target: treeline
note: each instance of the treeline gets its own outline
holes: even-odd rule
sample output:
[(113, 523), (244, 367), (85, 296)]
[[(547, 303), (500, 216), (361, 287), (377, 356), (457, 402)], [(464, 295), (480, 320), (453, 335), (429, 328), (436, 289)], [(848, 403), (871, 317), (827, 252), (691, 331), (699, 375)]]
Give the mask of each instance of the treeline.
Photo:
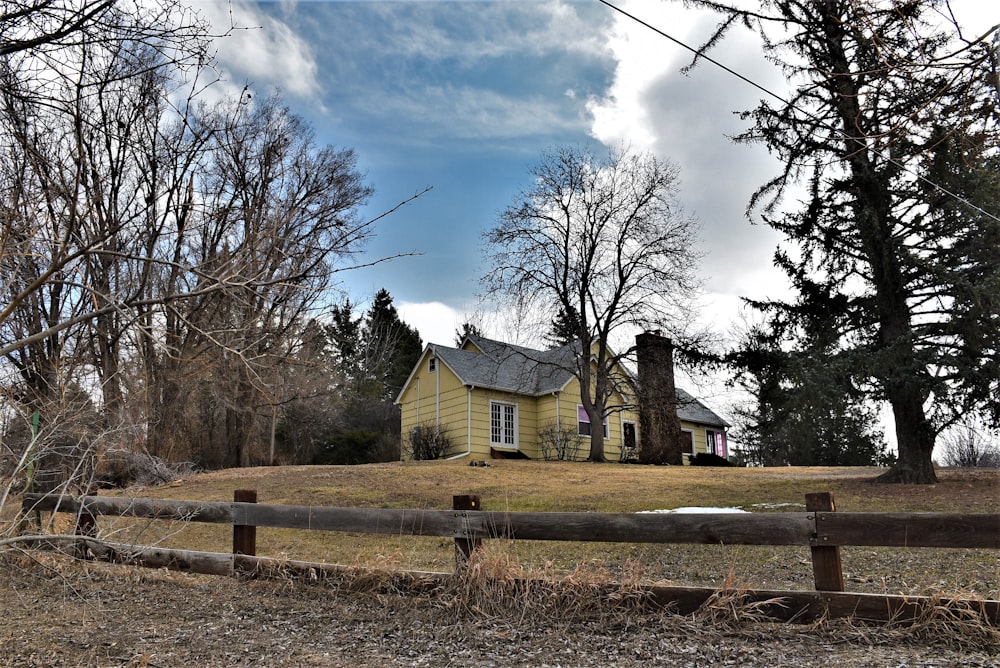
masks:
[(373, 192), (358, 168), (353, 150), (319, 144), (310, 125), (283, 106), (280, 96), (212, 95), (209, 29), (181, 5), (167, 0), (136, 16), (112, 2), (83, 3), (84, 8), (48, 2), (0, 14), (0, 34), (25, 38), (6, 41), (0, 56), (0, 397), (0, 465), (6, 474), (61, 469), (61, 477), (78, 478), (110, 453), (145, 453), (166, 461), (187, 461), (209, 468), (278, 462), (349, 461), (395, 457), (391, 398), (404, 351), (420, 350), (419, 336), (399, 321), (389, 293), (382, 291), (364, 317), (351, 314), (352, 304), (331, 305), (333, 277), (349, 267), (375, 229), (357, 213)]

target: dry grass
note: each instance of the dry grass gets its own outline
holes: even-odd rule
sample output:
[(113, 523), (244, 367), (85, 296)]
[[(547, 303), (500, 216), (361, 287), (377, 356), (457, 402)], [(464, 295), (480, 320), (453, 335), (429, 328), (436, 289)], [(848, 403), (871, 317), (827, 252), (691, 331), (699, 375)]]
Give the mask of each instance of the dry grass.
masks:
[(684, 467), (654, 467), (631, 465), (493, 460), (489, 467), (472, 467), (456, 462), (416, 462), (355, 466), (259, 468), (228, 470), (195, 475), (174, 483), (132, 491), (147, 496), (229, 501), (235, 488), (257, 489), (261, 503), (396, 508), (450, 508), (453, 494), (476, 494), (482, 497), (484, 509), (520, 511), (564, 511), (627, 512), (685, 506), (751, 506), (755, 504), (793, 504), (775, 510), (801, 508), (806, 492), (833, 491), (840, 511), (931, 511), (999, 512), (1000, 508), (1000, 470), (941, 470), (938, 485), (878, 485), (871, 482), (883, 469), (830, 467), (757, 469)]
[[(751, 638), (770, 632), (767, 611), (783, 601), (751, 601), (749, 589), (812, 589), (809, 548), (781, 547), (489, 541), (453, 579), (403, 571), (451, 571), (454, 566), (454, 542), (450, 539), (257, 529), (258, 554), (286, 560), (267, 575), (293, 592), (309, 591), (313, 586), (340, 591), (383, 605), (406, 596), (454, 623), (470, 618), (499, 620), (517, 627), (576, 624), (618, 628), (670, 626), (675, 632), (712, 630), (721, 636)], [(156, 487), (127, 490), (127, 495), (196, 500), (230, 501), (235, 489), (257, 489), (260, 503), (448, 509), (455, 494), (479, 494), (485, 509), (626, 512), (686, 506), (735, 506), (758, 512), (801, 510), (807, 492), (832, 491), (840, 511), (879, 511), (1000, 512), (1000, 471), (941, 471), (938, 486), (873, 485), (878, 469), (713, 469), (600, 465), (579, 463), (499, 461), (486, 468), (443, 462), (340, 467), (261, 468), (205, 473)], [(1000, 651), (1000, 630), (985, 623), (983, 613), (967, 600), (1000, 598), (1000, 561), (995, 550), (913, 550), (854, 548), (842, 550), (848, 591), (935, 596), (914, 623), (896, 623), (877, 629), (847, 622), (819, 622), (808, 628), (845, 643), (891, 643), (946, 647), (992, 653)], [(101, 517), (100, 534), (106, 540), (225, 552), (232, 547), (229, 527)], [(693, 615), (664, 621), (669, 612), (648, 607), (648, 584), (711, 586), (718, 592)], [(12, 561), (24, 574), (37, 569), (63, 579), (61, 568), (24, 555)], [(315, 572), (293, 567), (295, 560), (336, 563), (344, 566)], [(52, 528), (65, 531), (66, 518), (57, 518)]]
[(773, 617), (770, 610), (776, 607), (785, 608), (785, 600), (779, 597), (765, 600), (754, 600), (749, 594), (751, 587), (738, 579), (731, 569), (722, 585), (699, 609), (694, 616), (702, 622), (721, 629), (735, 630), (744, 627), (748, 624), (772, 621)]
[(477, 616), (560, 620), (564, 623), (591, 621), (620, 624), (645, 608), (651, 599), (648, 587), (643, 586), (642, 571), (636, 564), (625, 569), (613, 571), (600, 562), (579, 563), (570, 573), (559, 574), (547, 563), (540, 569), (521, 564), (504, 541), (495, 541), (472, 553), (472, 558), (449, 579), (442, 599), (448, 608)]
[(192, 665), (333, 666), (464, 665), (523, 666), (541, 665), (642, 667), (649, 665), (839, 666), (993, 666), (1000, 649), (1000, 629), (989, 627), (969, 604), (941, 596), (925, 608), (917, 623), (870, 627), (847, 620), (820, 621), (810, 626), (778, 624), (768, 620), (766, 607), (782, 601), (752, 602), (747, 595), (749, 586), (731, 567), (718, 591), (695, 613), (683, 617), (647, 604), (645, 564), (631, 561), (613, 569), (602, 563), (587, 562), (564, 574), (543, 563), (540, 569), (518, 561), (513, 543), (495, 540), (453, 578), (400, 572), (407, 558), (398, 553), (378, 553), (340, 568), (314, 572), (277, 563), (268, 580), (247, 580), (236, 585), (230, 579), (99, 564), (76, 564), (48, 555), (0, 555), (0, 644), (4, 649), (4, 666)]
[[(427, 462), (344, 467), (295, 467), (245, 469), (205, 473), (159, 487), (129, 490), (126, 494), (179, 499), (229, 501), (237, 488), (257, 489), (260, 502), (307, 505), (428, 508), (450, 509), (453, 494), (479, 494), (484, 509), (626, 512), (688, 506), (736, 506), (757, 512), (802, 511), (807, 492), (832, 491), (841, 511), (889, 511), (1000, 512), (1000, 471), (972, 470), (941, 471), (941, 482), (935, 486), (873, 485), (878, 469), (831, 468), (715, 469), (497, 460), (488, 467), (471, 467), (453, 462)], [(730, 575), (759, 589), (810, 589), (813, 580), (807, 548), (780, 547), (533, 542), (503, 543), (511, 558), (523, 568), (564, 577), (583, 564), (599, 563), (619, 582), (638, 566), (649, 583), (722, 587)], [(924, 595), (954, 591), (985, 598), (1000, 598), (1000, 567), (994, 550), (902, 550), (886, 548), (851, 548), (842, 551), (849, 591)], [(424, 571), (451, 571), (454, 563), (454, 542), (445, 538), (348, 534), (260, 528), (257, 533), (258, 554), (279, 558), (346, 564), (367, 563), (388, 554), (399, 568)], [(195, 550), (230, 551), (232, 531), (226, 526), (100, 518), (102, 535), (110, 540)]]

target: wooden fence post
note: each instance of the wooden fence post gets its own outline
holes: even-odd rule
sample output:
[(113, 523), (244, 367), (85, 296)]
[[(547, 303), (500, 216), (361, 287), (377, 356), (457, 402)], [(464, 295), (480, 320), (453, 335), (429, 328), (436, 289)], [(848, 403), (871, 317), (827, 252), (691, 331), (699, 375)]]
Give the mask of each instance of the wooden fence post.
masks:
[(833, 494), (828, 492), (806, 494), (806, 511), (815, 513), (816, 532), (817, 544), (811, 547), (811, 553), (816, 591), (825, 591), (844, 592), (844, 580), (839, 546), (822, 545), (824, 539), (820, 517), (820, 513), (836, 512)]
[[(456, 536), (455, 541), (455, 548), (456, 568), (461, 568), (470, 558), (473, 551), (481, 546), (481, 539), (476, 537), (472, 537), (467, 532), (465, 536)], [(466, 511), (477, 511), (481, 510), (480, 498), (478, 495), (453, 495), (453, 510), (460, 511), (463, 516)], [(456, 517), (461, 513), (456, 512)]]
[[(233, 553), (254, 556), (256, 555), (256, 526), (248, 525), (233, 525)], [(234, 502), (257, 503), (257, 490), (234, 490)]]

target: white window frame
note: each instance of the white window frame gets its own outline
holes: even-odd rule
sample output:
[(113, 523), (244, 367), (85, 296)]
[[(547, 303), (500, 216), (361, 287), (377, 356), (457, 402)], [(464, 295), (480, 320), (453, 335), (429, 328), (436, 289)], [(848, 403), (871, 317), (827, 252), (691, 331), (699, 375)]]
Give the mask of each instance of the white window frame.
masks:
[[(585, 424), (590, 425), (590, 419), (582, 404), (577, 404), (577, 411), (578, 433), (579, 436), (589, 436), (589, 433), (584, 433), (580, 425)], [(609, 421), (606, 416), (603, 421), (604, 433), (604, 439), (610, 439)], [(585, 417), (587, 419), (581, 419)]]
[(490, 400), (490, 443), (491, 447), (511, 449), (519, 449), (519, 434), (518, 405), (515, 403)]

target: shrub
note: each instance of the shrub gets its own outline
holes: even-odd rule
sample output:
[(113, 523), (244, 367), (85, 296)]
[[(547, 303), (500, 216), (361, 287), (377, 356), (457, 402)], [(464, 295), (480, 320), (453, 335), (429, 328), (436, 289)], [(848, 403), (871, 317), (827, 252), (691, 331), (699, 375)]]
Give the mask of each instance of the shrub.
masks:
[(711, 453), (698, 453), (690, 457), (690, 464), (696, 466), (730, 467), (734, 464), (727, 459), (718, 455)]
[(447, 431), (432, 424), (421, 424), (412, 430), (403, 446), (403, 454), (407, 454), (411, 460), (435, 460), (447, 457), (452, 450), (453, 444)]
[(557, 460), (564, 460), (571, 461), (575, 460), (582, 444), (581, 439), (575, 429), (559, 429), (554, 423), (541, 428), (538, 433), (540, 451), (543, 459), (548, 461)]
[(1000, 448), (991, 441), (989, 430), (974, 421), (970, 420), (953, 427), (940, 438), (940, 446), (941, 462), (946, 466), (961, 467), (1000, 468)]
[(195, 471), (194, 465), (189, 462), (170, 463), (144, 452), (136, 452), (121, 450), (112, 450), (99, 457), (96, 466), (96, 483), (101, 486), (120, 488), (126, 488), (134, 485), (147, 486), (157, 485), (173, 481), (187, 476)]
[(381, 439), (381, 434), (375, 431), (363, 429), (355, 429), (347, 431), (339, 432), (328, 437), (317, 450), (314, 456), (313, 463), (321, 465), (350, 465), (368, 463), (372, 461), (373, 453), (378, 449)]

